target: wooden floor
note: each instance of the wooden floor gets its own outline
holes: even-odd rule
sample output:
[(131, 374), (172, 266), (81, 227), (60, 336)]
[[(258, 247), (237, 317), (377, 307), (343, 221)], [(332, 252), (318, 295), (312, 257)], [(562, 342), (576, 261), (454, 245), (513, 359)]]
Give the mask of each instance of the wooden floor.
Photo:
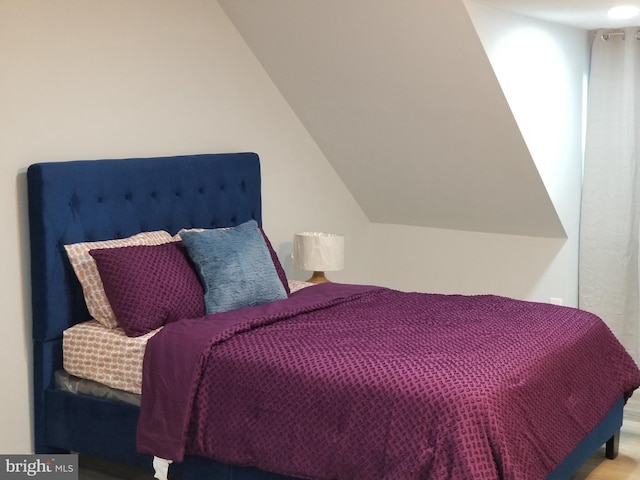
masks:
[[(614, 460), (606, 459), (603, 448), (591, 457), (579, 471), (570, 480), (640, 480), (640, 390), (628, 403), (625, 408), (625, 417), (620, 439), (619, 456)], [(81, 466), (79, 476), (79, 480), (153, 480), (153, 473), (124, 467), (93, 459), (81, 459)]]
[(620, 441), (620, 449), (618, 457), (614, 460), (609, 460), (605, 458), (603, 449), (589, 459), (585, 464), (575, 475), (571, 477), (571, 480), (636, 480), (640, 479), (640, 422), (633, 422), (633, 426), (630, 421), (624, 425), (622, 431)]
[(636, 392), (625, 407), (625, 416), (621, 432), (619, 454), (615, 460), (606, 460), (603, 448), (589, 459), (581, 469), (573, 476), (570, 480), (640, 480), (640, 392)]

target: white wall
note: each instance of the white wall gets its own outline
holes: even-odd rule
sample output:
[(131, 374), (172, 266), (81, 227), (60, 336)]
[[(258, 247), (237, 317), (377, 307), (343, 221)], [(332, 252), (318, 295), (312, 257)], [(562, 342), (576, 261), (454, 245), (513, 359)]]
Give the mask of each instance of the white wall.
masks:
[[(407, 290), (468, 293), (493, 293), (537, 301), (549, 301), (551, 297), (562, 298), (565, 305), (577, 306), (578, 231), (580, 200), (582, 149), (582, 106), (584, 78), (587, 70), (587, 32), (500, 11), (470, 1), (465, 3), (522, 133), (567, 234), (568, 239), (547, 239), (385, 225), (372, 225), (372, 242), (374, 254), (374, 281)], [(465, 132), (460, 132), (460, 141), (464, 141)]]
[(305, 272), (292, 272), (287, 258), (293, 231), (322, 229), (347, 235), (347, 269), (333, 276), (340, 281), (363, 282), (368, 281), (369, 227), (367, 219), (215, 1), (207, 0), (3, 0), (0, 4), (0, 199), (0, 221), (6, 232), (0, 239), (3, 274), (0, 279), (3, 333), (0, 339), (0, 384), (3, 392), (0, 413), (0, 453), (23, 453), (31, 451), (30, 400), (30, 309), (28, 236), (26, 214), (25, 168), (33, 162), (214, 152), (255, 151), (262, 157), (264, 220), (266, 230), (294, 278), (305, 277)]
[[(251, 150), (260, 153), (263, 163), (264, 225), (292, 277), (303, 278), (305, 273), (292, 270), (288, 257), (292, 233), (299, 230), (321, 230), (345, 233), (347, 241), (347, 268), (331, 277), (340, 281), (383, 284), (407, 290), (471, 293), (488, 292), (545, 301), (551, 296), (564, 298), (566, 304), (575, 304), (577, 293), (577, 233), (580, 171), (580, 95), (587, 54), (582, 32), (474, 6), (468, 7), (547, 187), (569, 237), (565, 240), (519, 237), (370, 223), (217, 4), (210, 0), (56, 0), (3, 0), (0, 4), (0, 183), (0, 221), (6, 233), (0, 240), (4, 273), (0, 279), (0, 304), (3, 308), (4, 328), (0, 343), (0, 383), (4, 387), (0, 416), (0, 453), (30, 452), (30, 322), (27, 225), (24, 171), (29, 164), (40, 161)], [(542, 89), (510, 74), (509, 65), (522, 55), (509, 50), (499, 58), (495, 52), (501, 41), (525, 27), (545, 32), (550, 40), (558, 43), (558, 58), (552, 63), (542, 60), (535, 64), (550, 79)], [(534, 98), (534, 103), (517, 106), (516, 99)], [(550, 118), (565, 121), (550, 127)], [(540, 106), (543, 112), (529, 113)]]

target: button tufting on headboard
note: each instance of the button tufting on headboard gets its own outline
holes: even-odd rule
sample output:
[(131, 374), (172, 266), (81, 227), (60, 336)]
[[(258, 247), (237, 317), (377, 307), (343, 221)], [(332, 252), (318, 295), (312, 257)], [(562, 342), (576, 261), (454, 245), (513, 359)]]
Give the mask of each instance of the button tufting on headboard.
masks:
[[(31, 261), (31, 290), (32, 296), (34, 379), (34, 432), (36, 452), (46, 450), (44, 407), (45, 390), (52, 385), (55, 370), (62, 368), (61, 336), (64, 329), (88, 318), (81, 287), (66, 256), (63, 245), (74, 243), (127, 237), (145, 230), (166, 230), (172, 235), (185, 226), (208, 228), (230, 226), (227, 220), (233, 216), (232, 225), (253, 218), (261, 224), (260, 166), (258, 156), (253, 153), (235, 153), (118, 160), (98, 160), (31, 164), (27, 172)], [(218, 188), (221, 180), (229, 185), (246, 184), (245, 190)]]
[[(128, 237), (141, 231), (166, 230), (172, 235), (184, 227), (217, 228), (241, 223), (252, 218), (261, 223), (260, 169), (258, 155), (251, 153), (238, 153), (138, 159), (79, 161), (35, 164), (29, 167), (28, 174), (34, 316), (34, 339), (58, 338), (63, 330), (80, 319), (86, 312), (81, 292), (69, 290), (80, 286), (68, 277), (73, 274), (60, 250), (60, 244)], [(246, 184), (245, 191), (225, 187)], [(48, 322), (37, 322), (38, 316), (47, 316)]]

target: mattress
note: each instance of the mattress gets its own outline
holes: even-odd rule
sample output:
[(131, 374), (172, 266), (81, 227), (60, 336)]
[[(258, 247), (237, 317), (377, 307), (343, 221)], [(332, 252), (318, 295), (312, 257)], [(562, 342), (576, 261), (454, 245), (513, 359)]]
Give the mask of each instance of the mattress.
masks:
[[(63, 368), (69, 374), (79, 378), (93, 381), (114, 389), (135, 394), (140, 394), (142, 385), (142, 365), (147, 341), (158, 332), (160, 328), (139, 337), (128, 337), (121, 328), (109, 328), (93, 320), (74, 325), (63, 332)], [(289, 285), (292, 293), (313, 284), (295, 280), (289, 280)]]
[(119, 390), (137, 394), (141, 394), (142, 376), (142, 364), (147, 341), (161, 329), (158, 329), (138, 337), (128, 337), (121, 328), (107, 328), (93, 319), (73, 326), (63, 332), (63, 366), (65, 371), (74, 376), (94, 381)]

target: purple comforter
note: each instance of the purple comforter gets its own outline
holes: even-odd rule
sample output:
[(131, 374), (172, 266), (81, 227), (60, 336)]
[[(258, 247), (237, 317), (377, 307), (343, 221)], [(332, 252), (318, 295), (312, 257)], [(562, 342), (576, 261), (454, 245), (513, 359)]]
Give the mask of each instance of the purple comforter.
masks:
[(185, 454), (205, 456), (227, 463), (253, 466), (287, 475), (318, 479), (544, 479), (620, 398), (640, 385), (639, 369), (600, 319), (581, 310), (491, 296), (470, 296), (405, 293), (381, 288), (327, 284), (301, 290), (285, 301), (169, 324), (148, 342), (144, 364), (142, 405), (138, 431), (138, 450), (180, 462)]

